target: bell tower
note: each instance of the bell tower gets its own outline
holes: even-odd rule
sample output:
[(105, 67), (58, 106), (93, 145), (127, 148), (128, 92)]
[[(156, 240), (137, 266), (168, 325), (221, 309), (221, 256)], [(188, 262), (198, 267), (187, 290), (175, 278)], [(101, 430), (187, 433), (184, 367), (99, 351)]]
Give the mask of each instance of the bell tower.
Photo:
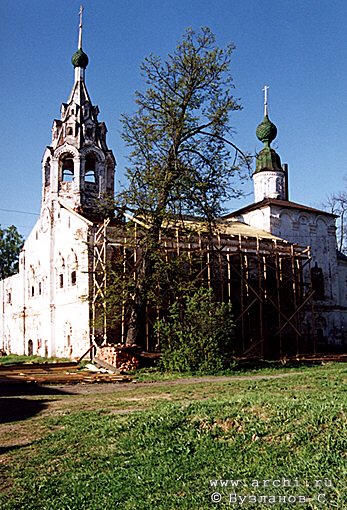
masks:
[(82, 48), (83, 10), (82, 5), (79, 14), (79, 25), (78, 48), (71, 59), (74, 69), (74, 83), (68, 101), (61, 106), (61, 118), (53, 121), (51, 145), (47, 147), (42, 160), (42, 209), (53, 200), (60, 200), (78, 212), (88, 217), (97, 219), (98, 209), (107, 196), (113, 197), (114, 189), (115, 159), (111, 150), (107, 148), (106, 137), (107, 130), (105, 123), (98, 120), (99, 108), (92, 103), (85, 84), (85, 73), (89, 60)]
[(264, 86), (264, 117), (262, 121), (258, 126), (256, 130), (256, 136), (264, 145), (263, 149), (259, 152), (256, 158), (256, 169), (253, 175), (255, 203), (267, 198), (272, 198), (284, 200), (288, 200), (287, 171), (287, 167), (282, 168), (280, 157), (275, 150), (270, 147), (271, 142), (277, 137), (277, 127), (270, 120), (268, 114), (268, 100), (267, 95), (268, 87)]

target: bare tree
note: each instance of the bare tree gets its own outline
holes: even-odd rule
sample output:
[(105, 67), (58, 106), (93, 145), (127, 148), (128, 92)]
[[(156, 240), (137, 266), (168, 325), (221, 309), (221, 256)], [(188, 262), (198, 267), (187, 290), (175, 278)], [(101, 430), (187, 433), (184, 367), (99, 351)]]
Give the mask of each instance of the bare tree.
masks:
[(326, 202), (323, 206), (332, 213), (338, 215), (337, 224), (337, 248), (340, 252), (347, 253), (347, 228), (346, 224), (347, 206), (347, 192), (342, 191), (340, 192), (328, 195)]

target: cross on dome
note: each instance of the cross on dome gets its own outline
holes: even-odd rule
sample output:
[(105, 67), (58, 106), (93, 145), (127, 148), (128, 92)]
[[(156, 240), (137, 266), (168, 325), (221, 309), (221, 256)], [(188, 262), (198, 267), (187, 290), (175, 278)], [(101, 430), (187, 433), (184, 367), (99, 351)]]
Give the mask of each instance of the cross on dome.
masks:
[(71, 60), (74, 67), (77, 68), (86, 69), (87, 66), (89, 62), (88, 56), (83, 52), (82, 47), (82, 41), (83, 19), (83, 14), (84, 8), (81, 4), (79, 12), (79, 28), (78, 47), (77, 51), (73, 55)]
[(268, 116), (268, 92), (269, 86), (265, 85), (263, 89), (264, 95), (264, 117), (262, 122), (258, 126), (256, 130), (256, 135), (259, 140), (263, 142), (265, 146), (269, 147), (272, 141), (276, 138), (277, 134), (277, 127), (270, 120)]
[(268, 92), (269, 86), (265, 85), (263, 89), (262, 89), (264, 92), (264, 116), (267, 116), (268, 114)]

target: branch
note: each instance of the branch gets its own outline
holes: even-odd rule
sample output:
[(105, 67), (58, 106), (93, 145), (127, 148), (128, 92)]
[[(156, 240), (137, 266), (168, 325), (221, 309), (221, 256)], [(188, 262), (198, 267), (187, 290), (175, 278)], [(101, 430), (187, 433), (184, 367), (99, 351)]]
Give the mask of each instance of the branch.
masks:
[(235, 149), (235, 151), (241, 155), (245, 162), (248, 168), (250, 168), (249, 161), (249, 157), (244, 154), (236, 145), (223, 137), (215, 134), (202, 131), (201, 130), (201, 134), (204, 134), (211, 137), (211, 138), (215, 138), (231, 146)]

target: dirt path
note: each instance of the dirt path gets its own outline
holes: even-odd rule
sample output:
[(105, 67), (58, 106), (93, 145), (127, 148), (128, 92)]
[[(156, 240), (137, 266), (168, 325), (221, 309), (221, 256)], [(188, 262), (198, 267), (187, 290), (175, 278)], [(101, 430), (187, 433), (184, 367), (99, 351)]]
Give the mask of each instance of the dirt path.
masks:
[(64, 390), (70, 394), (110, 393), (115, 393), (132, 390), (134, 391), (138, 388), (170, 387), (176, 385), (188, 385), (208, 383), (230, 382), (237, 381), (246, 381), (267, 380), (285, 378), (295, 375), (301, 375), (303, 372), (289, 372), (280, 374), (236, 376), (214, 376), (192, 377), (185, 377), (177, 379), (151, 382), (110, 383), (85, 384), (65, 385), (54, 385), (55, 388), (64, 392)]

